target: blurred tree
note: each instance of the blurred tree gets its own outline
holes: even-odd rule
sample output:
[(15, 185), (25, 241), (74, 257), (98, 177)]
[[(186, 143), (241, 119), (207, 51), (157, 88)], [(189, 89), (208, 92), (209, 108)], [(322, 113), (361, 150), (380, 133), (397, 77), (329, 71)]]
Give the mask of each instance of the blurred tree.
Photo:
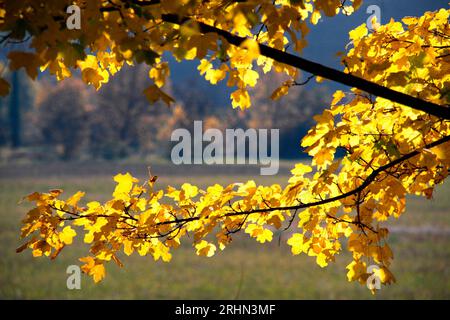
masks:
[(31, 80), (25, 75), (23, 70), (19, 70), (12, 72), (5, 70), (5, 78), (10, 80), (11, 84), (11, 95), (0, 100), (0, 145), (6, 145), (15, 148), (20, 147), (23, 143), (23, 119), (24, 113), (30, 110), (33, 104), (34, 96), (34, 86)]
[(218, 115), (226, 109), (226, 106), (218, 104), (215, 96), (205, 88), (205, 83), (202, 83), (193, 78), (188, 81), (178, 82), (173, 86), (174, 97), (182, 104), (184, 109), (189, 111), (186, 115), (191, 123), (195, 120), (203, 119), (204, 115), (212, 115), (210, 114)]
[(127, 72), (126, 68), (119, 73), (114, 79), (99, 92), (97, 103), (90, 119), (89, 149), (93, 156), (103, 158), (111, 159), (124, 157), (139, 149), (138, 129), (136, 125), (145, 109), (150, 108), (148, 102), (140, 94), (144, 88), (142, 84), (145, 83), (145, 76), (146, 72), (145, 67), (139, 67), (133, 72)]
[[(169, 108), (157, 102), (155, 106), (150, 104), (142, 93), (147, 85), (149, 68), (144, 65), (138, 65), (133, 68), (123, 67), (119, 74), (100, 90), (97, 102), (89, 120), (90, 131), (89, 138), (89, 151), (93, 156), (107, 159), (122, 158), (138, 153), (142, 155), (152, 153), (166, 153), (169, 142), (168, 130), (177, 124), (180, 118), (171, 119), (174, 114), (185, 114), (180, 110), (181, 106)], [(172, 89), (168, 84), (169, 91)]]
[(88, 133), (88, 114), (93, 107), (89, 104), (90, 99), (89, 92), (84, 84), (80, 79), (72, 78), (60, 83), (52, 89), (46, 88), (39, 93), (44, 96), (39, 98), (40, 102), (38, 105), (38, 127), (41, 134), (41, 138), (44, 145), (54, 146), (61, 159), (66, 160), (72, 159), (78, 156), (80, 151), (85, 144)]

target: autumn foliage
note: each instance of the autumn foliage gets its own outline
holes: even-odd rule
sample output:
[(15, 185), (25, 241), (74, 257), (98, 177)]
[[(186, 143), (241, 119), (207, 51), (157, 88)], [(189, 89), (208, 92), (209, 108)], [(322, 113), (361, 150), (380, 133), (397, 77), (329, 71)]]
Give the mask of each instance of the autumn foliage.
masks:
[[(343, 83), (346, 75), (352, 75), (414, 98), (425, 106), (433, 106), (433, 111), (400, 103), (365, 92), (362, 88), (335, 92), (330, 107), (315, 118), (316, 123), (300, 143), (312, 158), (310, 165), (298, 163), (285, 185), (262, 186), (250, 181), (223, 186), (216, 184), (203, 190), (187, 182), (178, 189), (170, 186), (163, 190), (155, 187), (156, 177), (140, 182), (128, 173), (115, 176), (116, 185), (111, 200), (102, 203), (95, 201), (82, 205), (83, 191), (63, 200), (61, 189), (45, 193), (33, 193), (25, 198), (36, 205), (24, 218), (21, 237), (28, 239), (17, 251), (30, 248), (34, 256), (46, 255), (53, 258), (79, 234), (84, 234), (84, 242), (90, 244), (90, 255), (81, 259), (84, 271), (99, 282), (105, 275), (104, 264), (112, 260), (122, 267), (117, 253), (150, 255), (156, 260), (170, 261), (173, 251), (184, 241), (192, 241), (196, 254), (210, 257), (229, 246), (234, 233), (242, 231), (261, 243), (272, 241), (274, 230), (290, 229), (292, 235), (287, 241), (294, 255), (303, 253), (313, 257), (321, 267), (327, 266), (343, 250), (351, 251), (353, 259), (348, 264), (347, 280), (365, 284), (369, 274), (367, 268), (374, 263), (379, 266), (377, 273), (383, 285), (396, 281), (389, 268), (394, 256), (387, 242), (389, 230), (382, 224), (389, 219), (399, 218), (404, 212), (407, 195), (416, 195), (431, 198), (435, 187), (448, 177), (450, 164), (450, 42), (449, 9), (443, 9), (418, 17), (408, 17), (382, 25), (374, 21), (374, 30), (369, 31), (364, 23), (349, 33), (352, 44), (342, 57), (344, 68)], [(126, 64), (150, 64), (149, 83), (143, 93), (150, 102), (162, 101), (169, 106), (175, 100), (163, 90), (171, 69), (161, 56), (166, 51), (179, 60), (199, 60), (198, 71), (213, 85), (223, 81), (235, 89), (230, 96), (232, 107), (245, 110), (252, 105), (249, 89), (257, 85), (261, 72), (285, 73), (288, 77), (272, 94), (272, 99), (281, 99), (301, 79), (300, 70), (281, 53), (299, 54), (306, 45), (305, 35), (322, 16), (349, 15), (361, 5), (361, 1), (317, 0), (256, 0), (240, 1), (224, 0), (196, 1), (182, 0), (46, 1), (41, 4), (33, 0), (0, 1), (0, 29), (8, 38), (21, 40), (31, 35), (30, 52), (9, 52), (10, 69), (25, 68), (30, 78), (36, 78), (39, 70), (48, 70), (60, 80), (70, 77), (75, 69), (80, 70), (83, 81), (98, 89)], [(65, 6), (76, 2), (83, 10), (82, 29), (68, 31), (65, 27)], [(8, 83), (0, 78), (0, 94), (8, 93)], [(335, 156), (338, 149), (344, 153), (343, 158)]]

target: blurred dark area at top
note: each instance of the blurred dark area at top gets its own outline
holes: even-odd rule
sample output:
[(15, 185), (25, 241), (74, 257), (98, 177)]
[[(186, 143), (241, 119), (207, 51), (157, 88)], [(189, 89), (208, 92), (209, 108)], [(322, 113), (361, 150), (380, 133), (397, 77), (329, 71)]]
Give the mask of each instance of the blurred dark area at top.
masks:
[[(34, 161), (89, 159), (119, 159), (157, 157), (168, 160), (172, 144), (170, 138), (172, 131), (177, 128), (193, 129), (193, 120), (203, 120), (203, 129), (214, 128), (224, 130), (228, 128), (280, 128), (280, 157), (288, 159), (305, 157), (300, 146), (300, 140), (314, 123), (312, 116), (321, 113), (329, 104), (333, 91), (337, 89), (350, 90), (327, 80), (321, 84), (311, 81), (306, 85), (291, 88), (288, 95), (275, 102), (270, 100), (270, 95), (286, 78), (275, 73), (262, 74), (256, 87), (251, 90), (252, 107), (244, 112), (232, 109), (228, 96), (234, 89), (226, 87), (225, 82), (212, 86), (199, 75), (197, 69), (198, 61), (178, 63), (168, 56), (171, 69), (171, 78), (167, 90), (177, 101), (169, 108), (161, 104), (149, 105), (142, 92), (150, 83), (147, 66), (125, 67), (97, 92), (85, 85), (78, 76), (58, 82), (45, 73), (35, 81), (29, 80), (23, 71), (9, 72), (5, 66), (2, 76), (11, 82), (12, 89), (9, 96), (0, 100), (0, 162), (27, 160)], [(312, 26), (307, 39), (309, 44), (303, 53), (303, 57), (342, 70), (337, 52), (344, 51), (348, 40), (348, 32), (366, 21), (370, 14), (365, 11), (371, 5), (378, 5), (381, 13), (381, 22), (386, 23), (392, 18), (398, 20), (406, 16), (422, 15), (426, 11), (448, 7), (448, 0), (378, 0), (364, 2), (361, 8), (350, 17), (342, 16), (322, 19), (317, 26)], [(21, 49), (13, 45), (7, 48), (1, 48), (1, 64), (5, 65), (7, 51)], [(310, 75), (304, 74), (303, 79)]]

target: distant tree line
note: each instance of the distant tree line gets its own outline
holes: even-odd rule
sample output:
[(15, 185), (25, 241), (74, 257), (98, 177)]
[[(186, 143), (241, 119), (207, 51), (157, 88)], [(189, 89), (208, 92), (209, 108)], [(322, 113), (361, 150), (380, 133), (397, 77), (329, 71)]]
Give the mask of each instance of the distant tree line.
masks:
[(126, 67), (96, 94), (76, 77), (57, 83), (48, 77), (43, 77), (33, 83), (19, 72), (14, 72), (7, 75), (11, 79), (12, 91), (8, 98), (0, 100), (0, 147), (4, 150), (21, 150), (20, 156), (31, 157), (35, 160), (52, 158), (66, 160), (82, 158), (117, 159), (134, 156), (143, 157), (156, 154), (162, 157), (168, 157), (172, 143), (169, 138), (173, 130), (182, 127), (189, 129), (193, 127), (193, 120), (204, 119), (205, 128), (216, 128), (224, 130), (228, 128), (280, 128), (280, 157), (285, 158), (296, 158), (301, 157), (300, 141), (293, 141), (304, 135), (312, 124), (311, 115), (320, 113), (329, 101), (329, 95), (326, 89), (300, 86), (292, 90), (291, 94), (274, 102), (268, 98), (275, 88), (273, 84), (280, 83), (279, 74), (267, 74), (251, 92), (255, 106), (246, 112), (232, 110), (225, 105), (218, 105), (216, 97), (208, 92), (196, 81), (170, 83), (170, 92), (176, 99), (176, 103), (170, 107), (162, 104), (149, 105), (142, 92), (148, 84), (148, 69), (144, 66), (137, 66), (132, 72)]

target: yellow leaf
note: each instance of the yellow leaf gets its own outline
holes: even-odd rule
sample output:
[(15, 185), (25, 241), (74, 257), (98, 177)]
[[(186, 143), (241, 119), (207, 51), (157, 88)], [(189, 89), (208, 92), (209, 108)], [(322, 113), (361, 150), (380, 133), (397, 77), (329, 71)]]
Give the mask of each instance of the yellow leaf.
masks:
[(326, 254), (322, 253), (321, 253), (317, 255), (316, 259), (316, 263), (322, 268), (326, 267), (328, 264), (328, 256)]
[(313, 163), (317, 164), (319, 166), (324, 166), (328, 164), (331, 164), (334, 157), (333, 154), (333, 150), (328, 148), (321, 148), (314, 156)]
[(93, 257), (88, 256), (86, 257), (79, 258), (79, 262), (80, 261), (85, 263), (81, 268), (83, 272), (88, 273), (91, 268), (95, 265), (95, 261)]
[(114, 177), (114, 181), (118, 182), (113, 193), (113, 197), (117, 199), (128, 200), (129, 200), (130, 196), (129, 193), (131, 192), (133, 184), (134, 183), (138, 182), (138, 180), (132, 176), (131, 176), (130, 172), (125, 174), (119, 174)]
[(368, 34), (368, 30), (366, 24), (366, 22), (355, 29), (349, 32), (349, 36), (351, 40), (356, 41), (360, 40)]
[(243, 110), (244, 110), (250, 107), (251, 105), (250, 97), (247, 90), (243, 89), (238, 89), (231, 94), (232, 103), (232, 107), (234, 108), (238, 108), (238, 107)]
[(150, 245), (149, 242), (146, 242), (142, 243), (138, 249), (138, 252), (140, 256), (144, 256), (148, 253), (150, 249)]
[(197, 249), (196, 254), (200, 256), (204, 256), (209, 257), (213, 256), (216, 250), (216, 246), (213, 244), (206, 242), (208, 241), (202, 240), (197, 244), (195, 245), (196, 251)]
[(108, 82), (109, 78), (109, 74), (107, 70), (103, 69), (99, 64), (97, 57), (93, 55), (87, 55), (84, 61), (77, 61), (77, 65), (82, 71), (82, 79), (86, 84), (91, 84), (98, 90), (102, 84)]
[(98, 73), (97, 70), (96, 70), (92, 68), (84, 68), (82, 72), (82, 79), (85, 83), (90, 84), (92, 84), (98, 91), (99, 87), (100, 89), (101, 83), (104, 79), (103, 76)]
[(321, 15), (319, 11), (315, 10), (311, 15), (311, 18), (310, 19), (312, 24), (316, 25), (319, 21), (321, 17)]
[(304, 252), (304, 238), (303, 234), (296, 233), (291, 236), (291, 237), (287, 242), (287, 244), (291, 246), (291, 250), (293, 255), (297, 255), (303, 252)]
[(165, 83), (167, 78), (170, 74), (170, 70), (167, 62), (163, 62), (152, 68), (149, 72), (149, 77), (153, 79), (155, 84), (159, 88), (163, 87)]
[(58, 81), (68, 78), (72, 75), (70, 71), (67, 67), (62, 61), (58, 59), (50, 62), (46, 65), (40, 68), (42, 72), (43, 71), (48, 67), (49, 70), (51, 74), (56, 75)]
[(430, 151), (436, 155), (439, 160), (444, 160), (442, 161), (449, 160), (450, 160), (450, 142), (448, 142), (437, 146), (430, 149)]
[(315, 78), (317, 83), (323, 83), (325, 80), (326, 79), (320, 76), (316, 76)]
[(10, 59), (10, 69), (13, 71), (17, 70), (23, 67), (26, 71), (30, 78), (35, 79), (38, 73), (38, 69), (43, 63), (42, 59), (37, 55), (33, 53), (13, 51), (8, 54), (8, 58)]
[(297, 163), (295, 166), (295, 168), (291, 170), (291, 172), (293, 175), (302, 176), (307, 173), (308, 173), (312, 172), (312, 168), (309, 166), (302, 163)]
[(59, 235), (60, 240), (67, 245), (68, 245), (72, 244), (73, 238), (74, 237), (76, 236), (76, 232), (69, 226), (66, 226)]
[(240, 56), (239, 58), (243, 64), (250, 64), (251, 62), (259, 57), (260, 53), (259, 43), (255, 40), (249, 38), (245, 40), (239, 46), (241, 50), (238, 54)]
[(253, 87), (255, 86), (259, 77), (258, 71), (257, 73), (256, 71), (249, 69), (242, 69), (244, 70), (240, 71), (241, 78), (245, 85), (247, 85)]
[(129, 256), (133, 253), (134, 249), (133, 242), (130, 240), (125, 240), (123, 241), (124, 249), (124, 253), (128, 256)]
[(228, 67), (226, 64), (222, 64), (222, 66), (218, 69), (210, 69), (206, 70), (205, 79), (209, 81), (212, 84), (217, 84), (217, 83), (225, 78), (227, 73)]
[(202, 59), (199, 66), (196, 68), (200, 71), (200, 75), (202, 75), (204, 74), (213, 67), (210, 61), (206, 60), (207, 59)]
[(93, 242), (94, 238), (94, 236), (93, 232), (88, 232), (90, 233), (86, 233), (84, 237), (84, 240), (83, 241), (88, 244)]
[(181, 188), (184, 192), (185, 197), (187, 198), (191, 198), (195, 197), (198, 193), (198, 187), (196, 186), (194, 186), (188, 183), (184, 183), (181, 187)]
[(245, 232), (251, 235), (251, 237), (255, 237), (258, 242), (263, 243), (272, 241), (273, 235), (272, 231), (271, 231), (260, 226), (255, 224), (249, 224), (246, 229)]
[(349, 265), (347, 265), (346, 269), (348, 269), (347, 276), (348, 281), (360, 280), (358, 279), (367, 272), (366, 264), (363, 262), (356, 261), (352, 261)]
[(97, 283), (101, 281), (106, 275), (106, 273), (105, 268), (103, 264), (97, 264), (91, 269), (90, 273), (93, 277), (95, 283)]
[(94, 282), (97, 283), (99, 282), (105, 277), (106, 273), (103, 263), (99, 262), (98, 259), (94, 259), (93, 257), (87, 256), (89, 257), (84, 257), (79, 259), (80, 261), (85, 263), (82, 267), (81, 265), (81, 270), (86, 273), (93, 277)]
[(343, 91), (339, 90), (337, 90), (333, 95), (333, 99), (331, 103), (331, 106), (335, 106), (337, 104), (345, 97), (345, 93)]
[(283, 96), (287, 95), (287, 94), (289, 90), (289, 86), (283, 84), (283, 85), (279, 87), (275, 90), (273, 92), (271, 95), (271, 99), (273, 100), (277, 100), (281, 98)]
[(265, 243), (267, 240), (267, 242), (271, 242), (273, 238), (273, 232), (270, 230), (263, 228), (261, 232), (256, 236), (256, 240), (261, 243)]
[(77, 206), (78, 203), (85, 194), (85, 192), (79, 191), (72, 196), (66, 201), (66, 204), (72, 206)]
[(380, 281), (384, 284), (390, 284), (395, 282), (396, 280), (392, 273), (385, 267), (384, 266), (380, 268), (373, 271), (379, 277)]
[(51, 247), (47, 242), (43, 240), (38, 240), (40, 241), (35, 242), (32, 246), (33, 251), (32, 252), (33, 257), (38, 257), (43, 255), (44, 254), (47, 256), (49, 256), (51, 252)]

